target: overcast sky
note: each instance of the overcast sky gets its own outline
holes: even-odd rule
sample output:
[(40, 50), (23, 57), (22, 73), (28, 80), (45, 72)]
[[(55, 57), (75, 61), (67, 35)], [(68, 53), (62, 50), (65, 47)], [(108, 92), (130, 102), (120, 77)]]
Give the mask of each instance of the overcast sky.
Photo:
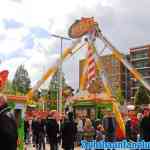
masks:
[[(24, 64), (29, 73), (30, 77), (32, 80), (32, 84), (33, 86), (36, 82), (48, 68), (49, 66), (53, 65), (56, 61), (60, 52), (60, 42), (59, 40), (49, 36), (50, 33), (57, 34), (64, 36), (67, 36), (69, 26), (77, 19), (80, 19), (80, 17), (89, 17), (93, 16), (99, 24), (104, 34), (121, 52), (127, 53), (129, 48), (146, 44), (149, 44), (150, 35), (150, 23), (149, 19), (150, 13), (150, 0), (0, 0), (0, 58), (2, 62), (0, 65), (0, 70), (8, 69), (10, 73), (9, 75), (9, 79), (12, 79), (17, 68), (19, 64)], [(72, 58), (64, 63), (63, 68), (67, 82), (72, 86), (76, 88), (78, 87), (78, 60), (83, 56), (83, 52), (76, 55)], [(68, 47), (72, 43), (69, 41), (65, 41), (63, 44), (64, 47)], [(97, 42), (98, 48), (100, 43)]]

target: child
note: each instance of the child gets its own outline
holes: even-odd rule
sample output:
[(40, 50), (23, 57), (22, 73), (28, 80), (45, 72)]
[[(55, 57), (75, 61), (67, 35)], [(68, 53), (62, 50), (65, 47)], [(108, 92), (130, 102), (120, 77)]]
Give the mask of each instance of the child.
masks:
[(102, 125), (100, 124), (99, 123), (96, 127), (96, 141), (100, 141), (104, 139), (104, 134), (103, 136), (104, 132), (104, 129)]

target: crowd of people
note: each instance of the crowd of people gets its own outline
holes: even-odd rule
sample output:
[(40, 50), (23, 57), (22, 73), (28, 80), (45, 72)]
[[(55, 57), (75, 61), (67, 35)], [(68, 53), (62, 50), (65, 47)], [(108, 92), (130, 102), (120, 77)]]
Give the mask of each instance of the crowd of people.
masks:
[[(58, 114), (57, 111), (51, 111), (47, 117), (47, 118), (36, 117), (31, 121), (26, 120), (24, 124), (25, 124), (25, 140), (26, 144), (30, 144), (31, 142), (31, 138), (29, 137), (32, 137), (32, 143), (36, 148), (36, 150), (43, 150), (47, 149), (45, 147), (46, 143), (49, 144), (50, 144), (50, 150), (58, 150), (60, 144), (62, 145), (62, 149), (63, 148), (66, 150), (70, 150), (74, 149), (74, 143), (76, 138), (77, 128), (76, 122), (74, 120), (73, 113), (71, 112), (68, 113), (66, 118), (64, 118), (58, 121), (57, 118), (58, 118)], [(30, 136), (31, 134), (29, 133), (32, 133), (32, 136)]]
[(46, 141), (49, 145), (50, 143), (51, 150), (57, 150), (60, 145), (66, 150), (70, 150), (74, 149), (74, 145), (79, 146), (81, 140), (88, 140), (86, 141), (95, 140), (99, 141), (103, 140), (112, 142), (125, 139), (129, 141), (130, 142), (135, 142), (139, 140), (141, 140), (150, 141), (150, 112), (149, 108), (145, 108), (142, 113), (138, 113), (134, 110), (129, 110), (127, 115), (124, 119), (125, 125), (126, 138), (125, 136), (123, 139), (119, 139), (116, 134), (117, 123), (114, 115), (113, 112), (109, 111), (105, 111), (105, 115), (102, 119), (98, 119), (92, 120), (86, 116), (79, 116), (76, 118), (74, 118), (74, 114), (72, 112), (66, 113), (66, 116), (58, 123), (56, 118), (57, 118), (55, 111), (53, 111), (49, 114), (47, 118), (45, 119), (34, 118), (34, 119), (31, 124), (31, 128), (33, 135), (33, 142), (38, 150), (41, 150), (43, 145), (43, 150), (45, 150), (45, 145)]
[[(50, 144), (50, 150), (58, 150), (60, 146), (65, 150), (73, 150), (75, 146), (80, 146), (80, 141), (85, 140), (89, 141), (94, 140), (100, 141), (103, 140), (113, 142), (119, 140), (124, 140), (122, 139), (118, 139), (116, 135), (116, 131), (117, 125), (115, 117), (112, 111), (105, 111), (104, 117), (100, 119), (91, 119), (87, 116), (79, 116), (74, 117), (74, 112), (66, 112), (64, 117), (59, 118), (57, 111), (54, 110), (49, 112), (48, 116), (44, 117), (39, 116), (35, 116), (31, 119), (25, 119), (24, 124), (25, 137), (24, 142), (28, 145), (34, 145), (36, 150), (46, 150), (46, 144)], [(127, 115), (124, 119), (126, 136), (123, 138), (131, 142), (135, 142), (141, 140), (150, 141), (150, 109), (146, 108), (140, 113), (134, 110), (129, 110)], [(13, 114), (9, 108), (7, 104), (7, 100), (5, 96), (0, 95), (0, 149), (5, 150), (17, 150), (17, 138), (18, 140), (16, 120)]]

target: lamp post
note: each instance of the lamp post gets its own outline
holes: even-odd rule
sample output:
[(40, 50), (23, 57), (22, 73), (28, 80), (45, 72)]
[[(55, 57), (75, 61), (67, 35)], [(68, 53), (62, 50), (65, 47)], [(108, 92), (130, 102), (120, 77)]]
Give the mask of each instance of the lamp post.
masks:
[(63, 36), (52, 34), (50, 34), (50, 36), (60, 39), (60, 57), (59, 72), (59, 93), (57, 99), (57, 111), (62, 112), (62, 89), (63, 91), (62, 86), (63, 86), (62, 83), (62, 76), (63, 78), (62, 73), (62, 60), (63, 46), (63, 40), (73, 40), (71, 39)]

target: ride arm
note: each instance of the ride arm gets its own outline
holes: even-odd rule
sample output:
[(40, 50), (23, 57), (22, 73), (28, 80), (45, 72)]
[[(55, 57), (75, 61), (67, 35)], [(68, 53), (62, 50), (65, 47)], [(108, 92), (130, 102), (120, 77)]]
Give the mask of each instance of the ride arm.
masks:
[(97, 51), (96, 52), (96, 48), (93, 43), (92, 46), (95, 52), (96, 56), (96, 66), (98, 70), (100, 77), (104, 86), (104, 89), (108, 96), (112, 96), (112, 94), (111, 87), (110, 87), (107, 79), (106, 74), (103, 68), (102, 64), (101, 59)]
[(98, 32), (98, 36), (107, 46), (111, 50), (113, 54), (117, 59), (118, 60), (127, 68), (134, 77), (142, 83), (144, 87), (150, 91), (150, 87), (149, 83), (145, 81), (139, 72), (128, 62), (126, 58), (124, 58), (124, 56), (119, 52), (120, 51), (116, 49), (118, 48), (116, 48), (109, 42), (105, 36), (103, 36), (102, 32)]
[[(65, 49), (63, 53), (62, 58), (61, 57), (58, 61), (58, 63), (57, 63), (52, 67), (48, 69), (48, 70), (42, 77), (35, 85), (27, 94), (28, 99), (30, 100), (32, 97), (35, 91), (39, 88), (40, 88), (40, 87), (50, 76), (52, 77), (55, 73), (56, 72), (61, 61), (63, 62), (65, 59), (71, 56), (82, 47), (80, 46), (79, 48), (75, 49), (78, 44), (81, 40), (82, 39), (77, 39), (79, 40), (76, 40), (70, 48)], [(82, 46), (83, 47), (85, 44), (82, 45)]]

